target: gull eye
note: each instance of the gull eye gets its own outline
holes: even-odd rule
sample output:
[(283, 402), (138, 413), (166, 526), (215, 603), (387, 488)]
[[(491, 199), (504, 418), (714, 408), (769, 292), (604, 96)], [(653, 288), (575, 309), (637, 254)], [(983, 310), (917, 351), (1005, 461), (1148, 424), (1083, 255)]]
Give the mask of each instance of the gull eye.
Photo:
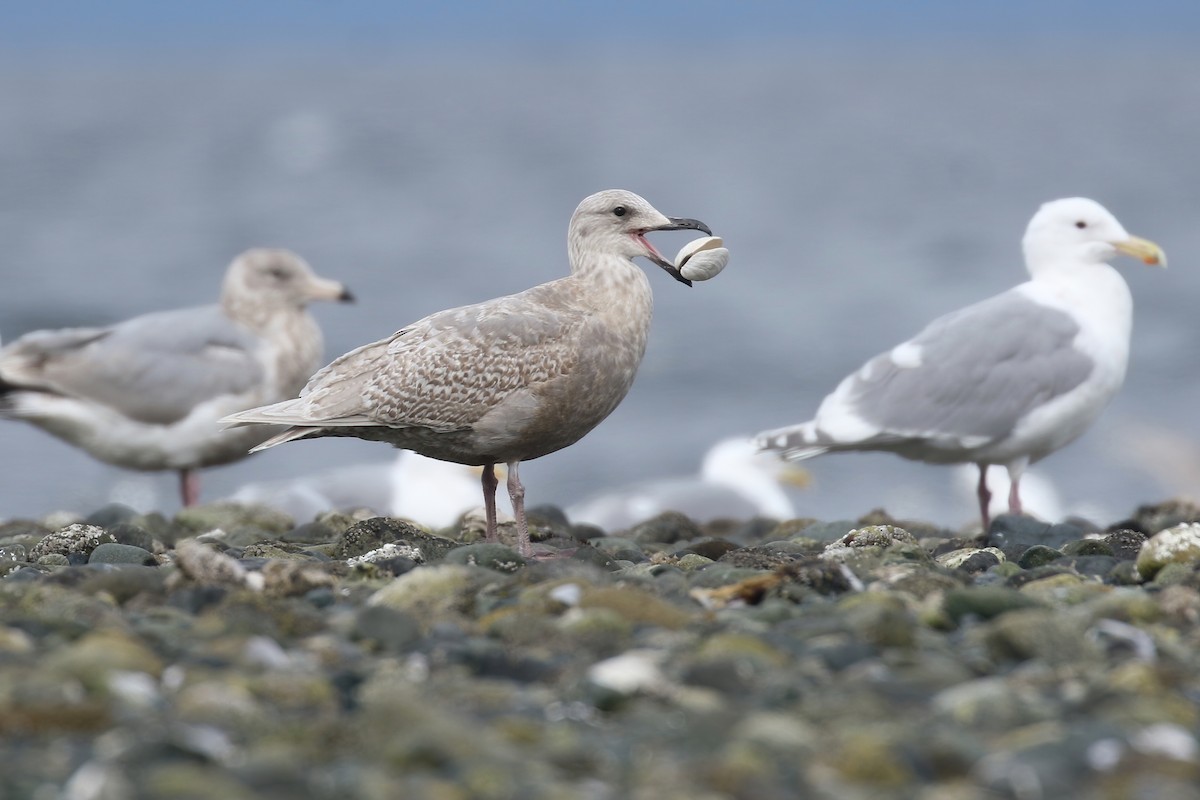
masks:
[(1075, 227), (1079, 229), (1083, 229), (1087, 227), (1087, 222), (1080, 220), (1075, 223)]
[(287, 277), (287, 272), (283, 268), (277, 267), (270, 267), (267, 271), (271, 277), (277, 280), (281, 280)]
[(613, 214), (618, 217), (624, 217), (627, 213), (627, 208), (622, 205), (618, 205), (613, 210)]

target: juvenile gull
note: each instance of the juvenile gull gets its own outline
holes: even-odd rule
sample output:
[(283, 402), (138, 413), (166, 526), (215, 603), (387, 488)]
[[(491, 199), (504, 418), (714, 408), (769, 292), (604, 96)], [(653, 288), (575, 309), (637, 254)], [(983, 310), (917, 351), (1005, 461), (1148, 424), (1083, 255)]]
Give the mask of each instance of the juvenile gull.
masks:
[(631, 259), (643, 255), (685, 284), (691, 285), (644, 237), (649, 231), (691, 229), (712, 232), (698, 220), (666, 217), (639, 196), (623, 190), (607, 190), (584, 199), (573, 214), (567, 234), (571, 274), (513, 295), (433, 314), (380, 341), (354, 349), (317, 373), (297, 399), (230, 415), (226, 422), (287, 424), (292, 427), (255, 448), (262, 449), (296, 439), (341, 435), (382, 441), (441, 460), (481, 467), (488, 540), (496, 539), (494, 464), (508, 464), (507, 486), (518, 528), (518, 548), (527, 555), (530, 549), (518, 464), (574, 444), (613, 411), (629, 390), (645, 350), (652, 311), (650, 281)]
[(30, 332), (0, 350), (0, 416), (27, 421), (108, 463), (137, 470), (178, 470), (184, 506), (197, 501), (200, 483), (193, 469), (237, 461), (273, 432), (266, 429), (222, 430), (217, 421), (229, 413), (293, 396), (321, 364), (323, 344), (320, 329), (305, 307), (312, 300), (352, 300), (344, 285), (316, 276), (304, 260), (284, 249), (253, 249), (239, 255), (227, 269), (218, 304), (143, 315), (109, 327)]
[(1024, 468), (1074, 440), (1086, 430), (1123, 383), (1127, 365), (1132, 319), (1132, 300), (1126, 281), (1106, 262), (1120, 252), (1165, 267), (1165, 256), (1157, 244), (1130, 235), (1108, 211), (1092, 200), (1073, 198), (1044, 203), (1029, 224), (1022, 243), (1030, 280), (1006, 292), (937, 319), (910, 340), (867, 362), (825, 398), (812, 421), (759, 434), (758, 444), (793, 461), (837, 450), (881, 450), (932, 463), (976, 463), (979, 468), (978, 498), (985, 531), (989, 525), (987, 469), (992, 463), (1005, 466), (1010, 478), (1009, 511), (1020, 514), (1019, 479)]
[(678, 511), (699, 522), (709, 522), (716, 519), (743, 519), (756, 516), (785, 520), (796, 516), (784, 486), (802, 487), (807, 485), (808, 473), (767, 453), (760, 452), (749, 438), (742, 436), (722, 439), (709, 448), (702, 461), (699, 474), (645, 482), (590, 498), (568, 508), (566, 514), (572, 522), (594, 525), (610, 533), (623, 529), (667, 511)]

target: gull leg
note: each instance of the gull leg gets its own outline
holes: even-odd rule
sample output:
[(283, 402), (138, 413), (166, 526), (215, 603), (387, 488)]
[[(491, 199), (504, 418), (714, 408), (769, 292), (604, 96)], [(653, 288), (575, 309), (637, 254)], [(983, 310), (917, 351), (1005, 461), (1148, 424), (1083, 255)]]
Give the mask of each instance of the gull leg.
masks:
[(484, 466), (481, 476), (485, 506), (486, 528), (486, 541), (493, 542), (498, 540), (497, 527), (497, 517), (495, 497), (498, 484), (494, 469), (494, 464), (490, 463)]
[(984, 534), (988, 532), (990, 523), (989, 506), (992, 495), (987, 486), (986, 477), (988, 464), (978, 464), (980, 475), (977, 491)]
[(518, 535), (518, 553), (525, 558), (531, 556), (532, 552), (527, 522), (525, 515), (524, 500), (525, 490), (519, 479), (518, 472), (519, 459), (507, 463), (508, 469), (507, 486), (516, 522)]
[(1008, 501), (1010, 513), (1019, 515), (1023, 513), (1022, 505), (1020, 500), (1019, 491), (1019, 482), (1025, 466), (1024, 460), (1016, 463), (1007, 465), (1007, 469), (1010, 480), (1010, 488)]
[(192, 470), (188, 468), (179, 469), (179, 481), (182, 504), (185, 507), (196, 505), (199, 499), (199, 476)]

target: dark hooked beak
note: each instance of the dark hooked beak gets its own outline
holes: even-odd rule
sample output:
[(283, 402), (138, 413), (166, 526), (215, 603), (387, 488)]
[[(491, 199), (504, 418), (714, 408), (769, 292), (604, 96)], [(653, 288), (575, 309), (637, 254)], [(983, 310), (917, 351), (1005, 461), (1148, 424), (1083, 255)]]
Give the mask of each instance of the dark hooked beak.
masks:
[[(668, 224), (655, 227), (649, 230), (659, 231), (674, 230), (684, 230), (688, 229), (700, 231), (710, 236), (712, 235), (711, 229), (704, 223), (696, 219), (668, 217)], [(651, 253), (648, 257), (676, 280), (690, 287), (693, 285), (692, 281), (682, 276), (677, 267), (652, 249)]]
[(655, 229), (656, 230), (677, 230), (690, 229), (702, 231), (709, 236), (713, 236), (710, 228), (704, 223), (698, 220), (689, 218), (669, 218), (669, 224)]

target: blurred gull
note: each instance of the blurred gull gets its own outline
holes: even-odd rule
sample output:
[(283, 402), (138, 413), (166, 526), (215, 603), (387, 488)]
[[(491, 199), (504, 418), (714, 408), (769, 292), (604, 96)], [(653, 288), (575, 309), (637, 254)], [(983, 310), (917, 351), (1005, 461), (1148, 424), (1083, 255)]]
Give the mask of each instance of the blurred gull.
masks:
[(137, 470), (179, 470), (182, 502), (187, 506), (198, 500), (199, 480), (192, 470), (239, 460), (275, 431), (265, 429), (222, 430), (217, 421), (227, 414), (294, 395), (321, 363), (323, 344), (318, 325), (305, 309), (311, 300), (352, 300), (344, 285), (318, 277), (301, 258), (283, 249), (252, 249), (236, 257), (225, 275), (219, 304), (147, 314), (109, 327), (30, 332), (0, 350), (0, 416), (27, 421), (108, 463)]
[(227, 499), (233, 502), (266, 505), (287, 513), (298, 521), (307, 521), (326, 511), (366, 508), (376, 512), (413, 521), (432, 529), (444, 528), (453, 524), (465, 513), (480, 506), (480, 468), (432, 459), (410, 451), (401, 451), (392, 462), (359, 464), (337, 468), (293, 479), (245, 485)]
[(760, 452), (752, 441), (741, 436), (719, 440), (705, 454), (699, 474), (644, 483), (588, 499), (567, 509), (567, 516), (572, 522), (594, 525), (607, 532), (622, 530), (666, 511), (678, 511), (699, 522), (709, 522), (716, 519), (745, 519), (756, 516), (785, 520), (795, 517), (793, 506), (783, 485), (807, 486), (808, 473), (772, 455)]
[(980, 468), (977, 493), (984, 530), (988, 529), (990, 496), (985, 477), (989, 464), (1005, 465), (1010, 478), (1009, 511), (1021, 514), (1019, 482), (1023, 469), (1074, 440), (1088, 428), (1123, 383), (1127, 365), (1132, 319), (1132, 296), (1122, 276), (1106, 262), (1120, 252), (1165, 267), (1165, 256), (1156, 243), (1130, 236), (1109, 212), (1094, 201), (1073, 197), (1044, 204), (1030, 222), (1022, 243), (1030, 280), (1006, 292), (937, 319), (914, 338), (871, 360), (824, 399), (814, 420), (758, 435), (759, 445), (794, 461), (838, 450), (881, 450), (932, 463), (975, 463)]
[(649, 280), (631, 259), (645, 256), (683, 283), (691, 283), (643, 237), (650, 231), (688, 229), (712, 233), (701, 221), (665, 217), (639, 196), (623, 190), (607, 190), (584, 198), (572, 216), (568, 232), (570, 275), (510, 296), (435, 313), (380, 341), (353, 350), (317, 373), (297, 399), (228, 416), (227, 423), (275, 423), (293, 426), (259, 446), (257, 450), (294, 440), (326, 436), (347, 436), (382, 441), (441, 460), (483, 467), (482, 480), (489, 541), (496, 541), (495, 463), (508, 464), (508, 490), (517, 522), (519, 551), (531, 553), (518, 464), (572, 445), (610, 414), (629, 390), (646, 347), (653, 303)]

